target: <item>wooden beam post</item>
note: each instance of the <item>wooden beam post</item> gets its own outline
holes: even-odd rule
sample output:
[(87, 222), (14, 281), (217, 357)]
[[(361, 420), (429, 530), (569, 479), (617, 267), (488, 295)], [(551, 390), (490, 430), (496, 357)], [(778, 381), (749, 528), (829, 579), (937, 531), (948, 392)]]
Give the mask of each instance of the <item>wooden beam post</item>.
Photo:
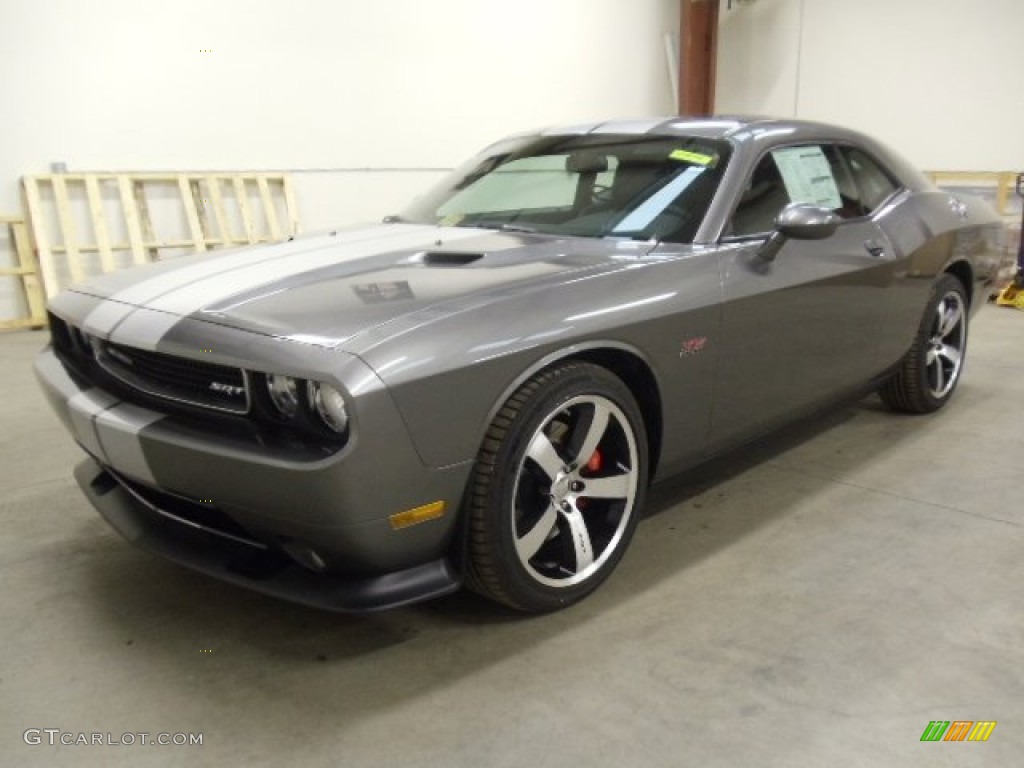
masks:
[(718, 28), (720, 8), (720, 0), (681, 0), (680, 12), (678, 94), (679, 111), (681, 115), (708, 115), (714, 112)]

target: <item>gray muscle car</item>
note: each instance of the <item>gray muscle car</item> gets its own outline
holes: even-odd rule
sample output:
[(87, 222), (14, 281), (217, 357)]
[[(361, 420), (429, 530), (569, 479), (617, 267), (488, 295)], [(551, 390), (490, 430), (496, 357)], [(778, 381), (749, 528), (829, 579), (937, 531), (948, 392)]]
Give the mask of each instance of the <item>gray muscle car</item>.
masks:
[(827, 125), (771, 119), (675, 118), (573, 126), (512, 137), (487, 148), (402, 212), (377, 224), (300, 237), (280, 244), (170, 260), (89, 280), (55, 297), (49, 306), (52, 343), (37, 357), (36, 373), (53, 408), (88, 456), (74, 473), (89, 502), (128, 540), (185, 565), (266, 593), (333, 610), (378, 610), (448, 593), (463, 585), (517, 609), (541, 612), (572, 604), (596, 588), (621, 559), (638, 521), (646, 487), (825, 403), (875, 388), (893, 409), (932, 412), (949, 401), (962, 374), (969, 316), (982, 302), (1000, 265), (998, 219), (983, 202), (941, 192), (899, 156), (866, 136)]

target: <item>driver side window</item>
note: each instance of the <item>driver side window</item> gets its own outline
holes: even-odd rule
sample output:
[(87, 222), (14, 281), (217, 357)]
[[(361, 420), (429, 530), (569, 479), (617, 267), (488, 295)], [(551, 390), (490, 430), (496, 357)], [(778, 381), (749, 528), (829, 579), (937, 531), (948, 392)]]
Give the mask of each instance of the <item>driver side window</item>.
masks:
[(791, 200), (773, 155), (770, 153), (763, 157), (755, 168), (738, 203), (731, 220), (728, 234), (735, 236), (743, 236), (768, 232), (773, 229), (776, 216)]

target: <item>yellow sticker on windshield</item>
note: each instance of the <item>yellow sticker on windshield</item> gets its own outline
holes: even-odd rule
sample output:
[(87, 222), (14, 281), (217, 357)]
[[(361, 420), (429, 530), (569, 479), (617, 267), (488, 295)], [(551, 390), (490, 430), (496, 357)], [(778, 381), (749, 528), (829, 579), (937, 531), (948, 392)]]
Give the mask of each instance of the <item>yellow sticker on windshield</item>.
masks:
[(669, 157), (674, 160), (678, 160), (704, 166), (713, 166), (716, 159), (714, 156), (691, 151), (682, 149), (677, 149), (670, 153)]
[(438, 226), (457, 226), (465, 217), (465, 213), (451, 213), (438, 220)]

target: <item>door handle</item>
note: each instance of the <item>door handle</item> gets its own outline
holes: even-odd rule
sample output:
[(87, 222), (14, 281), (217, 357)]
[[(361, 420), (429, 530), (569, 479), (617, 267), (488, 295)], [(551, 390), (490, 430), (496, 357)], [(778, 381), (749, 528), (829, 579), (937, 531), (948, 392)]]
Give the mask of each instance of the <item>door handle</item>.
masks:
[(867, 240), (864, 244), (865, 248), (870, 255), (877, 258), (885, 255), (885, 247), (875, 240)]

